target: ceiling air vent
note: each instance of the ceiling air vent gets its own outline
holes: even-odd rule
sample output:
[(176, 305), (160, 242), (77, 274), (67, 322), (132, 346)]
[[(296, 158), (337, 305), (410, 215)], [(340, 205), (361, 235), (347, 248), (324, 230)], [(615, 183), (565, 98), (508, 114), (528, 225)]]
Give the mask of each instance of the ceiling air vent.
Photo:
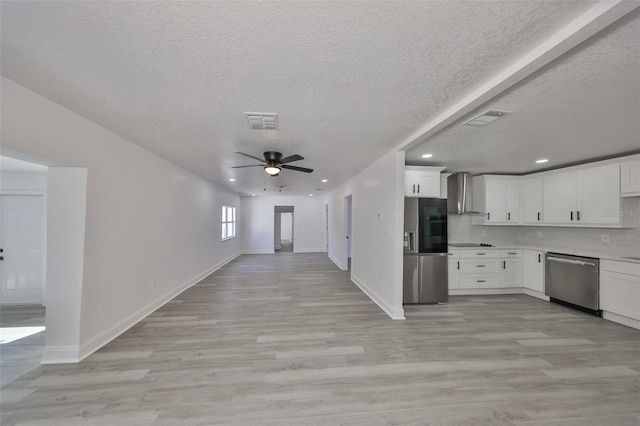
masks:
[(463, 125), (478, 127), (482, 127), (494, 122), (507, 116), (512, 114), (512, 112), (506, 111), (492, 110), (488, 110), (481, 114), (472, 118), (469, 120), (463, 123)]
[(251, 129), (258, 129), (277, 130), (278, 126), (277, 113), (245, 113), (249, 125)]

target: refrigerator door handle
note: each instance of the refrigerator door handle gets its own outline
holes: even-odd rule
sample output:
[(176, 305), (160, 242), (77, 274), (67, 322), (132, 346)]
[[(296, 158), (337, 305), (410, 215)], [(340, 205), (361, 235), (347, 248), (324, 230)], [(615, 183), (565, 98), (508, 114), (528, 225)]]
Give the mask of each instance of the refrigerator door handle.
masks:
[(416, 252), (415, 241), (415, 232), (409, 232), (407, 233), (408, 237), (408, 248), (410, 252)]

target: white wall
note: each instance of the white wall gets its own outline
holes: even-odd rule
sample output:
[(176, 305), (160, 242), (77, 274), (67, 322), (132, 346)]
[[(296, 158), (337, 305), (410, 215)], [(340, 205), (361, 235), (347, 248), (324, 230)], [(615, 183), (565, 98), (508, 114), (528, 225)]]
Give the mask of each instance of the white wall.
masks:
[(61, 353), (59, 361), (74, 361), (85, 356), (109, 341), (183, 290), (240, 253), (240, 237), (221, 242), (221, 205), (240, 207), (239, 197), (149, 152), (94, 123), (3, 77), (2, 82), (2, 144), (11, 150), (50, 159), (54, 162), (87, 168), (86, 235), (84, 247), (84, 270), (82, 281), (81, 328), (76, 359), (70, 351), (66, 359)]
[(386, 155), (356, 176), (328, 194), (325, 201), (329, 206), (329, 257), (342, 269), (347, 270), (348, 243), (346, 239), (347, 231), (347, 196), (352, 195), (352, 254), (351, 277), (356, 284), (393, 319), (404, 319), (404, 313), (402, 305), (402, 247), (404, 196), (403, 188), (404, 172), (404, 152), (393, 152)]
[(242, 237), (242, 253), (274, 253), (274, 245), (275, 235), (274, 231), (275, 211), (275, 206), (294, 206), (294, 252), (325, 252), (323, 231), (324, 223), (323, 214), (324, 206), (321, 197), (297, 196), (257, 196), (255, 197), (242, 197), (241, 202), (242, 215), (240, 224)]

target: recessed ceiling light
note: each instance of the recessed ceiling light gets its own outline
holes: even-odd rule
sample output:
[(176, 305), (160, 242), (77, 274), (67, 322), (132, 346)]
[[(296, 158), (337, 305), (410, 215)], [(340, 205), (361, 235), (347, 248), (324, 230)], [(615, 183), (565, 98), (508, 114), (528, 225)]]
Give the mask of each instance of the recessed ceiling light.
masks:
[(257, 195), (255, 194), (251, 194), (252, 197), (255, 197)]
[(434, 155), (430, 154), (424, 154), (423, 153), (422, 158), (430, 158)]
[(314, 196), (314, 194), (309, 194), (309, 196)]
[(535, 161), (537, 162), (535, 163), (542, 164), (540, 163), (545, 163), (549, 161), (548, 159), (540, 159)]
[(328, 182), (328, 180), (326, 179), (322, 179), (321, 182), (324, 183)]
[(234, 178), (230, 178), (229, 181), (231, 182), (235, 182), (235, 179)]

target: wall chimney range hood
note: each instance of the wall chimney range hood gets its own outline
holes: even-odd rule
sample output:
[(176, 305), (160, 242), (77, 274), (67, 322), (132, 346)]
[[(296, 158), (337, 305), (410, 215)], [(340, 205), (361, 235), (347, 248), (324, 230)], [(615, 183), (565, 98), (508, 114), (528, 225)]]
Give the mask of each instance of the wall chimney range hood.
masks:
[(455, 173), (448, 177), (447, 182), (448, 197), (447, 204), (447, 209), (449, 214), (455, 214), (459, 215), (466, 214), (478, 214), (480, 213), (472, 210), (472, 200), (471, 173)]

